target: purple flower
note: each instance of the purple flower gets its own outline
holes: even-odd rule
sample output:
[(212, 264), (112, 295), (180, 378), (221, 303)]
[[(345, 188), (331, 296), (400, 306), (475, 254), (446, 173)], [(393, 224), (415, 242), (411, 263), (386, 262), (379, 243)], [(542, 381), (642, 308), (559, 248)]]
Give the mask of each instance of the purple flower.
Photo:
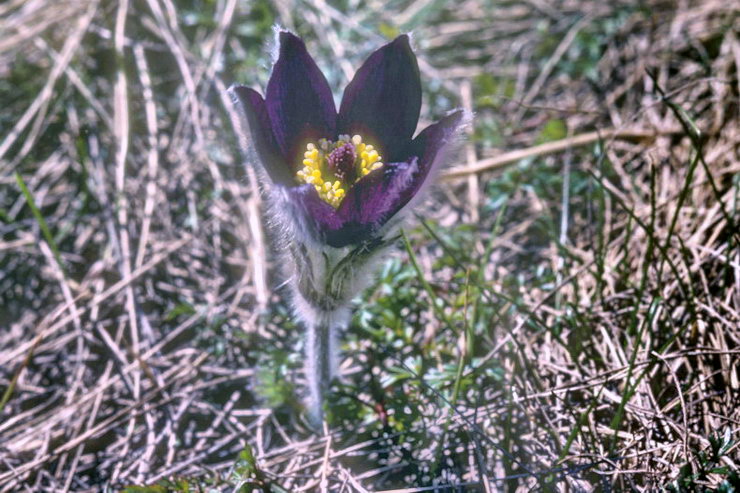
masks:
[(451, 142), (463, 122), (463, 112), (458, 110), (425, 129), (413, 139), (421, 108), (421, 86), (418, 65), (407, 35), (402, 35), (371, 54), (345, 89), (338, 113), (329, 85), (299, 37), (282, 30), (279, 34), (279, 53), (264, 98), (255, 90), (239, 85), (230, 88), (230, 93), (248, 128), (251, 145), (274, 187), (282, 191), (282, 196), (302, 229), (319, 242), (338, 248), (367, 241), (382, 235), (433, 176), (439, 166), (444, 148)]

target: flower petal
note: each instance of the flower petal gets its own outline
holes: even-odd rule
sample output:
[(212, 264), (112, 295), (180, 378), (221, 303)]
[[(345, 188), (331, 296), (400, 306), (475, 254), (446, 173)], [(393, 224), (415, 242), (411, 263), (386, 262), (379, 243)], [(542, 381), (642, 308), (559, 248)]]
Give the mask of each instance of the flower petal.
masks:
[(300, 156), (307, 141), (314, 141), (320, 138), (333, 138), (336, 133), (336, 110), (331, 90), (326, 79), (308, 52), (302, 40), (293, 34), (283, 30), (279, 35), (279, 57), (273, 68), (266, 92), (266, 104), (276, 142), (288, 162), (298, 166), (301, 161)]
[(301, 233), (306, 233), (323, 238), (328, 231), (334, 231), (340, 229), (343, 223), (336, 210), (320, 198), (313, 185), (306, 184), (300, 186), (284, 188), (288, 199), (281, 209), (283, 213), (294, 219), (298, 219), (297, 223), (304, 229)]
[(277, 183), (288, 184), (294, 181), (293, 174), (277, 147), (264, 101), (261, 95), (252, 89), (241, 85), (231, 86), (228, 91), (241, 117), (242, 134), (240, 138), (247, 139), (245, 147), (254, 149), (260, 162), (272, 180)]
[(436, 175), (443, 161), (443, 152), (455, 138), (458, 132), (463, 126), (465, 122), (465, 110), (456, 110), (443, 118), (438, 122), (428, 126), (414, 139), (411, 145), (412, 154), (419, 157), (419, 172), (415, 174), (409, 187), (404, 191), (405, 199), (404, 205), (417, 195), (422, 187), (429, 184)]
[(358, 134), (375, 140), (374, 144), (379, 147), (386, 162), (392, 162), (407, 158), (403, 151), (413, 135), (417, 125), (421, 106), (421, 85), (417, 60), (409, 44), (408, 35), (402, 35), (373, 53), (360, 68), (344, 91), (338, 118), (338, 133), (351, 135)]
[(376, 170), (359, 180), (349, 191), (339, 207), (337, 214), (341, 220), (341, 226), (337, 229), (327, 229), (326, 234), (326, 241), (330, 246), (339, 247), (369, 239), (376, 231), (382, 227), (392, 214), (398, 210), (397, 203), (403, 196), (404, 191), (412, 181), (413, 177), (417, 170), (417, 160), (415, 157), (406, 162), (384, 164), (383, 168)]

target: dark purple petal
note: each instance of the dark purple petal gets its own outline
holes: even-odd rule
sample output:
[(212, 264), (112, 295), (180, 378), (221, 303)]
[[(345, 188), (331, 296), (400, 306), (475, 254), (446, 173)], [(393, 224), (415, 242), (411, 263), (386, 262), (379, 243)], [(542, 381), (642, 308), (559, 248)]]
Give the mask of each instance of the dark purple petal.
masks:
[(290, 166), (300, 167), (301, 155), (307, 142), (323, 138), (333, 139), (336, 134), (336, 110), (330, 87), (326, 79), (308, 52), (302, 40), (291, 33), (284, 31), (279, 33), (280, 46), (278, 59), (274, 66), (266, 91), (266, 105), (277, 144)]
[(411, 145), (411, 154), (419, 157), (419, 172), (414, 175), (412, 183), (404, 192), (404, 201), (401, 206), (403, 206), (415, 196), (429, 178), (435, 176), (443, 160), (443, 151), (455, 138), (464, 121), (465, 111), (457, 110), (444, 117), (440, 121), (425, 128), (413, 141)]
[(299, 186), (286, 189), (290, 205), (294, 206), (298, 209), (294, 211), (283, 211), (283, 212), (297, 215), (302, 218), (304, 224), (323, 237), (329, 231), (340, 229), (343, 223), (336, 210), (330, 205), (319, 197), (314, 186), (309, 184)]
[(259, 160), (273, 182), (284, 184), (294, 183), (294, 177), (292, 171), (286, 164), (285, 160), (277, 148), (264, 101), (261, 95), (248, 87), (236, 85), (231, 87), (228, 91), (237, 109), (241, 115), (242, 127), (245, 122), (248, 128), (243, 128), (242, 131), (249, 134), (240, 137), (248, 139), (247, 146), (253, 147)]
[(408, 35), (402, 35), (373, 53), (360, 68), (344, 91), (338, 118), (338, 133), (351, 135), (359, 134), (381, 149), (381, 154), (386, 162), (392, 162), (408, 158), (408, 154), (404, 155), (404, 149), (412, 137), (417, 125), (421, 106), (421, 85), (417, 60), (409, 44)]
[(405, 188), (409, 186), (417, 169), (417, 160), (415, 156), (407, 162), (385, 164), (383, 168), (373, 171), (358, 181), (348, 192), (337, 211), (344, 222), (355, 222), (363, 224), (380, 223), (385, 217), (386, 213), (391, 210)]
[(413, 177), (417, 170), (417, 160), (415, 157), (406, 162), (385, 164), (383, 168), (376, 170), (359, 180), (349, 191), (337, 210), (337, 214), (341, 220), (341, 227), (335, 230), (327, 230), (326, 240), (329, 245), (335, 247), (340, 247), (359, 242), (369, 239), (398, 209), (397, 204), (403, 198), (405, 189), (412, 183)]

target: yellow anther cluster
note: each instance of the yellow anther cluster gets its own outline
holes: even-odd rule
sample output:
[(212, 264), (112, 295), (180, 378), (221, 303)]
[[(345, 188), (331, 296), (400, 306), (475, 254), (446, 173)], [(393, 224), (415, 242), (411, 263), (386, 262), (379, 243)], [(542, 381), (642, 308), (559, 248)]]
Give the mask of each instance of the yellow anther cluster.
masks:
[(365, 176), (370, 172), (383, 166), (381, 159), (377, 152), (372, 145), (363, 143), (361, 136), (355, 134), (352, 138), (352, 142), (355, 147), (360, 162), (359, 165), (359, 177)]
[[(314, 143), (309, 143), (305, 152), (303, 162), (304, 167), (297, 172), (297, 177), (300, 182), (306, 183), (314, 185), (320, 197), (335, 208), (339, 205), (346, 192), (339, 180), (331, 180), (326, 171), (326, 156), (325, 149), (319, 149)], [(325, 143), (321, 141), (320, 145)]]
[(336, 177), (327, 167), (327, 158), (332, 151), (348, 143), (353, 145), (357, 156), (355, 160), (356, 174), (355, 182), (374, 170), (383, 167), (382, 158), (372, 145), (364, 143), (360, 135), (351, 136), (341, 134), (336, 142), (320, 139), (317, 145), (309, 142), (304, 153), (303, 168), (296, 173), (297, 181), (304, 183), (313, 184), (322, 200), (337, 208), (345, 196), (347, 189), (355, 183), (345, 183)]

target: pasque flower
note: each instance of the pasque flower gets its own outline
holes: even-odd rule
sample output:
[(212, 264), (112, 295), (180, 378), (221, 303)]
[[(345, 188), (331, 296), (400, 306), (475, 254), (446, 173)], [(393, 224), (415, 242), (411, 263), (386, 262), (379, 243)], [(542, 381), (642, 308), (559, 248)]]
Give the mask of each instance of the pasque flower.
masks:
[(371, 54), (346, 86), (338, 112), (328, 82), (308, 52), (302, 40), (290, 32), (278, 31), (279, 52), (264, 97), (251, 88), (235, 85), (229, 91), (241, 118), (241, 132), (248, 156), (261, 164), (269, 202), (268, 216), (279, 234), (276, 244), (285, 254), (287, 271), (293, 291), (295, 312), (308, 328), (308, 372), (315, 417), (320, 416), (322, 394), (335, 370), (331, 354), (335, 354), (336, 334), (349, 320), (349, 301), (365, 284), (367, 268), (382, 249), (394, 241), (400, 220), (432, 180), (440, 165), (445, 150), (454, 139), (464, 119), (463, 111), (454, 111), (414, 136), (421, 109), (421, 84), (418, 65), (407, 35), (402, 35)]

